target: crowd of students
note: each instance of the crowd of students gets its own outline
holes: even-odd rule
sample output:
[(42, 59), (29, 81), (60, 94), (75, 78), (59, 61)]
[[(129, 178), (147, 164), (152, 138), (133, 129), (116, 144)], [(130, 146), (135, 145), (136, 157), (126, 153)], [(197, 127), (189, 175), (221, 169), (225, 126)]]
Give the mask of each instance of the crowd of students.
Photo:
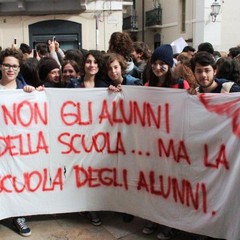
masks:
[[(0, 68), (1, 72), (0, 85), (0, 89), (22, 89), (27, 92), (38, 90), (43, 90), (48, 87), (55, 88), (85, 88), (102, 87), (107, 88), (111, 91), (116, 92), (122, 91), (122, 85), (130, 85), (172, 88), (186, 89), (190, 94), (207, 93), (240, 92), (240, 46), (230, 48), (228, 53), (214, 51), (212, 44), (208, 42), (201, 43), (196, 51), (192, 46), (185, 47), (182, 52), (174, 55), (171, 45), (167, 44), (161, 45), (152, 52), (145, 42), (134, 42), (126, 32), (114, 32), (111, 36), (109, 42), (109, 47), (107, 51), (70, 49), (64, 52), (61, 48), (57, 40), (49, 40), (47, 44), (37, 44), (34, 52), (27, 44), (22, 43), (19, 48), (15, 45), (9, 48), (3, 49), (0, 54)], [(23, 217), (13, 218), (13, 222), (21, 235), (26, 236), (30, 235), (31, 231)], [(164, 225), (161, 232), (157, 235), (158, 239), (171, 239), (174, 233), (174, 230)], [(93, 224), (97, 226), (101, 224), (101, 219), (97, 212), (88, 212), (87, 215)], [(157, 224), (148, 221), (146, 225), (143, 229), (143, 233), (150, 234), (155, 231)], [(133, 216), (126, 214), (123, 216), (126, 221), (131, 221)], [(197, 239), (205, 239), (208, 237), (196, 236)]]

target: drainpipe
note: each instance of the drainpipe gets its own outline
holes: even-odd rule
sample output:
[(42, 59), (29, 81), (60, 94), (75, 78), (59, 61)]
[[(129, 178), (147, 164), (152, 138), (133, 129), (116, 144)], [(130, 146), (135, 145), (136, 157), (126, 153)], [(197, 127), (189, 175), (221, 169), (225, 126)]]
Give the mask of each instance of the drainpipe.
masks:
[(98, 50), (99, 42), (99, 15), (97, 14), (95, 15), (96, 21), (96, 50)]
[(144, 0), (142, 0), (142, 40), (144, 43), (145, 39), (144, 27), (145, 25), (145, 7)]

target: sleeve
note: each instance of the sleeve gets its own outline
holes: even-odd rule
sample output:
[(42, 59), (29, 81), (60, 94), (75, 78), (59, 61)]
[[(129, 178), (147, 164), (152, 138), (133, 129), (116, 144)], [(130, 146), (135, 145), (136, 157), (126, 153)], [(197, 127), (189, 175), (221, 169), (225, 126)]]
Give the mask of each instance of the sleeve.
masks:
[(189, 89), (190, 87), (189, 83), (185, 80), (183, 82), (184, 87), (183, 85), (183, 89)]
[(137, 78), (134, 77), (129, 74), (126, 74), (125, 77), (126, 81), (126, 85), (135, 85), (142, 86), (143, 85), (141, 79)]
[(65, 55), (62, 49), (60, 47), (59, 50), (56, 52), (57, 54), (58, 59), (61, 65), (63, 64), (64, 59)]
[(220, 93), (227, 93), (236, 92), (240, 92), (240, 85), (237, 84), (233, 81), (229, 81), (225, 79), (218, 79), (216, 78), (215, 80), (218, 84), (219, 85), (221, 90), (220, 89)]
[(67, 84), (66, 88), (80, 88), (80, 81), (77, 79), (70, 79), (68, 84)]
[(221, 93), (229, 93), (234, 85), (234, 82), (226, 82), (222, 84)]
[(57, 53), (58, 53), (60, 57), (64, 58), (65, 55), (62, 49), (60, 47), (58, 51)]
[(229, 89), (230, 89), (229, 92), (240, 92), (240, 85), (237, 84), (233, 82), (228, 82), (233, 84), (231, 86)]
[(61, 67), (61, 64), (59, 60), (56, 52), (50, 52), (50, 54), (49, 54), (51, 58), (54, 58), (52, 59), (56, 60), (60, 67)]

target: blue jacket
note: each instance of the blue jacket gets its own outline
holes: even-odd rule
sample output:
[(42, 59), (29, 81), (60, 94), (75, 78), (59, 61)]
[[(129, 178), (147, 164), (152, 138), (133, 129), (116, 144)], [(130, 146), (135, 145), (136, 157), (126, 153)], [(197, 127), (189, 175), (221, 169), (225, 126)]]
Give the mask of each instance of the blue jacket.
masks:
[[(229, 81), (225, 79), (221, 79), (215, 78), (215, 80), (218, 85), (212, 92), (213, 93), (230, 92), (230, 93), (233, 92), (240, 92), (240, 85), (239, 85), (232, 81)], [(199, 88), (199, 92), (202, 93), (203, 93), (203, 91), (200, 86)], [(227, 86), (228, 85), (230, 86)], [(227, 90), (224, 90), (225, 89)]]
[(133, 75), (127, 74), (125, 76), (124, 74), (123, 81), (122, 85), (135, 85), (142, 86), (143, 84), (141, 80), (141, 79), (131, 76)]
[(23, 89), (25, 85), (26, 87), (27, 84), (22, 76), (22, 75), (19, 74), (16, 79), (17, 89)]

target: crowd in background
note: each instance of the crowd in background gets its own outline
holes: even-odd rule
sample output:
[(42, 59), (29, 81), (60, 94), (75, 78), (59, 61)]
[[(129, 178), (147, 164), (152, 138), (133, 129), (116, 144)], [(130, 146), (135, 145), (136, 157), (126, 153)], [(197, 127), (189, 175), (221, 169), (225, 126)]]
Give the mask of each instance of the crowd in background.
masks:
[[(215, 51), (211, 43), (207, 42), (200, 43), (197, 50), (190, 46), (184, 47), (180, 53), (174, 54), (171, 45), (167, 44), (162, 45), (154, 50), (151, 50), (146, 43), (138, 41), (134, 42), (126, 32), (114, 32), (111, 36), (109, 42), (109, 47), (107, 51), (79, 49), (69, 49), (65, 51), (62, 50), (57, 40), (49, 40), (48, 43), (38, 43), (33, 51), (28, 44), (22, 43), (19, 47), (15, 45), (1, 50), (0, 57), (0, 66), (1, 72), (0, 89), (17, 89), (22, 88), (28, 92), (38, 89), (50, 88), (86, 88), (101, 87), (108, 88), (110, 91), (117, 92), (122, 90), (121, 85), (127, 85), (174, 88), (187, 89), (192, 95), (195, 91), (202, 92), (222, 92), (222, 87), (231, 84), (227, 91), (232, 92), (240, 91), (239, 87), (240, 81), (240, 46), (231, 47), (228, 52)], [(14, 218), (14, 223), (21, 235), (26, 236), (31, 235), (31, 230), (27, 225), (24, 218)], [(166, 226), (162, 226), (162, 231), (157, 235), (158, 239), (171, 239), (174, 234), (174, 230)], [(97, 212), (88, 212), (87, 215), (95, 226), (101, 225), (101, 219)], [(150, 234), (154, 232), (158, 225), (151, 222), (147, 222), (143, 230), (143, 234)], [(131, 221), (135, 218), (128, 214), (123, 214), (123, 221)], [(207, 237), (201, 236), (196, 236), (196, 239), (207, 239)], [(205, 74), (209, 79), (205, 79)]]
[[(20, 71), (17, 78), (23, 78), (27, 84), (36, 87), (40, 86), (49, 87), (65, 88), (78, 87), (107, 87), (110, 85), (117, 86), (118, 84), (127, 85), (145, 85), (154, 86), (171, 87), (172, 83), (182, 79), (187, 81), (190, 87), (197, 87), (197, 83), (191, 68), (191, 59), (197, 52), (204, 51), (211, 53), (215, 59), (216, 65), (216, 77), (221, 78), (240, 83), (240, 46), (231, 47), (228, 52), (223, 52), (215, 51), (211, 43), (207, 42), (201, 43), (196, 51), (192, 46), (186, 46), (180, 53), (174, 54), (171, 49), (168, 50), (169, 45), (163, 45), (158, 48), (152, 51), (145, 42), (134, 42), (126, 32), (114, 32), (111, 36), (109, 42), (109, 47), (107, 51), (79, 49), (70, 49), (63, 52), (57, 40), (49, 40), (48, 43), (38, 43), (33, 51), (28, 44), (22, 43), (18, 48), (15, 44), (11, 47), (22, 52), (23, 56), (20, 62)], [(172, 79), (164, 81), (164, 84), (154, 83), (154, 77), (158, 78), (152, 71), (153, 62), (158, 50), (158, 57), (170, 67)], [(112, 62), (118, 62), (121, 67), (120, 79), (116, 80), (114, 74), (110, 74)]]

